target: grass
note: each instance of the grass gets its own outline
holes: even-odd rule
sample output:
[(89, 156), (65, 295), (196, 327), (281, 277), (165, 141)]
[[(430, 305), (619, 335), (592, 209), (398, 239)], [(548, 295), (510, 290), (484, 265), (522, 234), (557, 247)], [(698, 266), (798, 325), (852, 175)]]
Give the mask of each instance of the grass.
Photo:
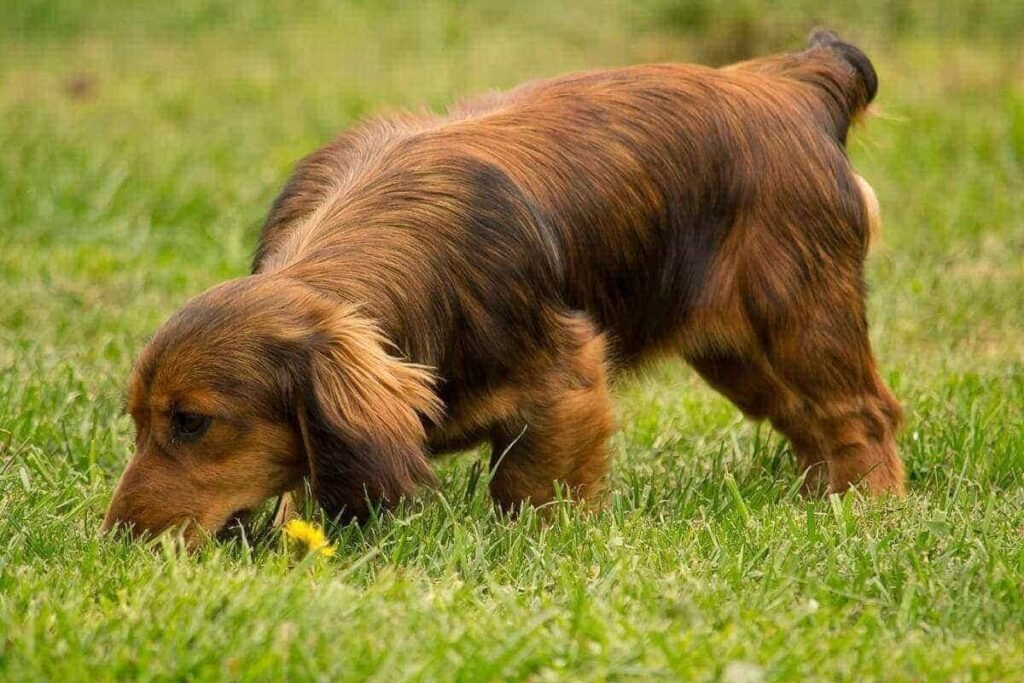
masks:
[[(0, 680), (218, 679), (445, 680), (1019, 680), (1024, 677), (1024, 128), (1024, 20), (1019, 3), (954, 3), (939, 13), (929, 2), (809, 3), (600, 3), (471, 3), (183, 2), (121, 4), (24, 0), (6, 13), (0, 44)], [(749, 424), (679, 363), (667, 363), (617, 386), (621, 421), (609, 509), (590, 517), (563, 503), (545, 525), (531, 511), (514, 521), (497, 518), (486, 499), (480, 452), (440, 463), (441, 490), (365, 527), (336, 528), (337, 556), (296, 566), (278, 543), (222, 543), (186, 557), (169, 542), (147, 548), (103, 541), (95, 534), (117, 475), (131, 450), (131, 425), (119, 408), (131, 359), (160, 322), (194, 293), (245, 271), (263, 213), (293, 162), (356, 118), (390, 108), (441, 105), (455, 97), (571, 69), (658, 60), (718, 61), (798, 46), (809, 27), (823, 20), (856, 37), (876, 61), (882, 84), (877, 116), (855, 134), (850, 155), (879, 193), (885, 219), (884, 242), (869, 262), (871, 327), (881, 365), (909, 416), (899, 444), (908, 466), (910, 494), (903, 500), (800, 499), (788, 447), (767, 429)]]

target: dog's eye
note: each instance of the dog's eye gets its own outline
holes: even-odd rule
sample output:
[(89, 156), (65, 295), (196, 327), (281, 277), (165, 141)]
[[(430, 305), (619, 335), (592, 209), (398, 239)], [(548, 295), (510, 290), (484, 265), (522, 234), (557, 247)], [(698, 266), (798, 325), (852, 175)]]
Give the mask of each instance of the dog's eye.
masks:
[(190, 441), (196, 439), (206, 430), (210, 423), (210, 417), (198, 413), (177, 411), (172, 414), (170, 426), (172, 439), (175, 441)]

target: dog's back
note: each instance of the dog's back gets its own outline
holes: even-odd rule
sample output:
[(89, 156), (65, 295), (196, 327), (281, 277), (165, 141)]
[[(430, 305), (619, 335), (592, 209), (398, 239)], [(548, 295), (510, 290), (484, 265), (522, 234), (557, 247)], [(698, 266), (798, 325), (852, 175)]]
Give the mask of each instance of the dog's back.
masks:
[[(873, 99), (877, 86), (873, 68), (860, 51), (822, 32), (804, 52), (748, 62), (723, 69), (669, 65), (604, 70), (537, 82), (456, 106), (448, 116), (383, 119), (359, 127), (303, 162), (268, 217), (254, 269), (305, 261), (359, 280), (371, 307), (375, 301), (402, 302), (408, 317), (457, 319), (492, 338), (471, 340), (471, 346), (492, 346), (496, 357), (515, 352), (507, 345), (518, 336), (540, 334), (534, 315), (538, 302), (563, 301), (570, 308), (587, 311), (611, 336), (617, 358), (627, 362), (675, 340), (695, 309), (728, 308), (740, 293), (720, 255), (729, 235), (735, 234), (734, 250), (755, 249), (784, 268), (793, 249), (820, 251), (820, 266), (827, 269), (832, 249), (865, 249), (868, 225), (861, 194), (842, 147), (851, 121)], [(439, 354), (458, 345), (447, 339), (424, 345), (408, 320), (384, 324), (426, 363), (444, 364)], [(758, 236), (738, 234), (755, 222)], [(410, 280), (418, 285), (412, 296), (402, 290)], [(793, 272), (793, 287), (809, 274)], [(452, 292), (449, 281), (471, 284)]]

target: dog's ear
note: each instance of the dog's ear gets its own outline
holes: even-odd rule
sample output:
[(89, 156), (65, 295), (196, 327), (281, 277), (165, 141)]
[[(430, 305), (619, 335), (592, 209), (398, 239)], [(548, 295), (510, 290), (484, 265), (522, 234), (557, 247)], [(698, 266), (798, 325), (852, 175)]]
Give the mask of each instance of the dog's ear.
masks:
[(437, 421), (440, 411), (440, 402), (433, 389), (434, 378), (426, 367), (410, 364), (389, 353), (389, 343), (373, 323), (350, 310), (333, 313), (315, 333), (308, 356), (308, 390), (299, 392), (297, 409), (299, 425), (308, 461), (311, 488), (319, 504), (330, 517), (366, 519), (372, 504), (391, 505), (413, 492), (417, 485), (437, 482), (426, 458), (424, 420)]

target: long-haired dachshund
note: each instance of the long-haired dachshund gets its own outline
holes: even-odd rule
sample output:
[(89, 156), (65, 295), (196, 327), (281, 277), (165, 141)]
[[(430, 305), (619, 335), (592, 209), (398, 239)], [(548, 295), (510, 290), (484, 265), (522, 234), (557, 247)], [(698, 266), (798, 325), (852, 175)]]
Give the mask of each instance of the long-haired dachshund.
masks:
[(331, 518), (364, 518), (375, 505), (387, 506), (434, 481), (430, 457), (489, 441), (492, 455), (491, 495), (501, 509), (550, 501), (559, 484), (585, 502), (599, 497), (609, 463), (608, 437), (615, 427), (608, 375), (659, 354), (678, 354), (752, 419), (767, 419), (791, 442), (806, 487), (838, 492), (858, 484), (867, 494), (902, 493), (904, 473), (894, 445), (902, 410), (875, 370), (865, 316), (863, 266), (878, 213), (873, 191), (852, 169), (844, 148), (849, 127), (877, 93), (876, 73), (866, 55), (830, 32), (816, 32), (805, 50), (716, 69), (689, 65), (654, 65), (595, 71), (544, 80), (454, 106), (447, 114), (380, 118), (362, 124), (300, 162), (266, 219), (250, 275), (218, 286), (189, 301), (150, 341), (133, 367), (127, 406), (136, 428), (135, 451), (113, 497), (103, 528), (128, 524), (137, 535), (184, 524), (191, 544), (274, 496), (309, 484), (318, 503)]

